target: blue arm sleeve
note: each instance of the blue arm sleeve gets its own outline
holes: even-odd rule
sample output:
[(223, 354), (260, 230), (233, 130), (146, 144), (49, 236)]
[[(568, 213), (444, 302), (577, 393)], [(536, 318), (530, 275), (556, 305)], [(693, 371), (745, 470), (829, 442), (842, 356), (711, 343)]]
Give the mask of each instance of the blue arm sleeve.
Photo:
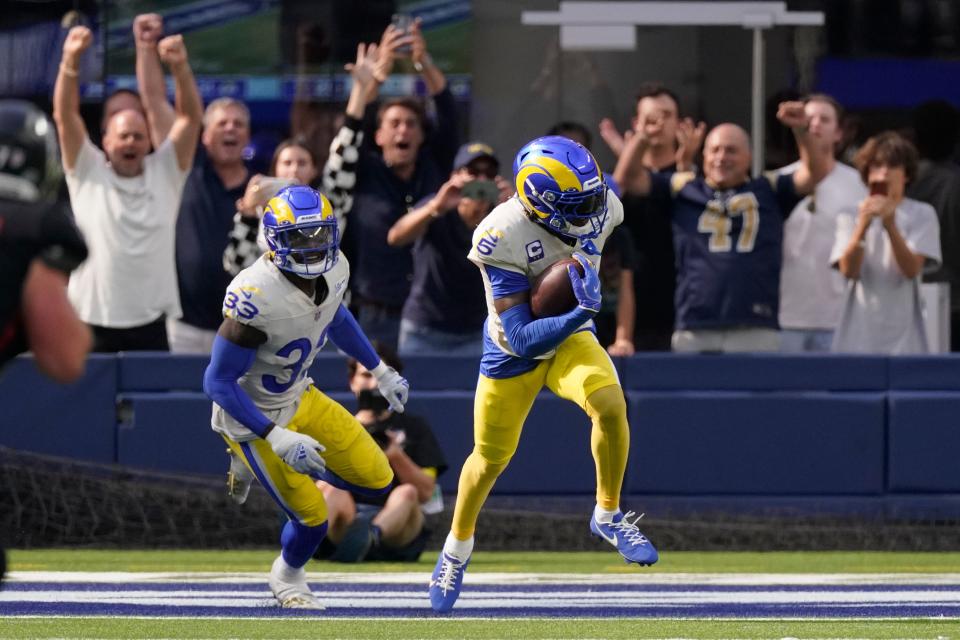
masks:
[(268, 428), (273, 424), (254, 404), (247, 394), (240, 387), (236, 381), (251, 367), (257, 350), (239, 346), (217, 334), (213, 344), (211, 360), (204, 374), (203, 387), (206, 394), (232, 417), (259, 436), (264, 438)]
[(538, 319), (534, 319), (528, 303), (522, 303), (514, 306), (499, 314), (506, 336), (512, 349), (521, 357), (532, 358), (542, 354), (554, 348), (586, 322), (592, 318), (593, 314), (585, 309), (578, 307), (563, 315)]
[(502, 298), (517, 293), (530, 290), (530, 282), (524, 274), (484, 264), (483, 268), (491, 287), (492, 294), (494, 299)]
[(328, 335), (335, 344), (346, 353), (358, 361), (369, 370), (373, 370), (380, 362), (380, 358), (350, 311), (341, 304), (328, 328)]

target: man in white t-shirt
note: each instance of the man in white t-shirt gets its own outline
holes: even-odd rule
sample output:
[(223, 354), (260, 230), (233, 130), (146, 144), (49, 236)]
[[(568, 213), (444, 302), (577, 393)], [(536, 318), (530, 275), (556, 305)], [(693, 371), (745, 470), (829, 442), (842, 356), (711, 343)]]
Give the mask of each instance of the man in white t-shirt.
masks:
[[(838, 215), (842, 213), (856, 214), (858, 203), (866, 196), (866, 189), (856, 169), (835, 161), (835, 149), (841, 138), (842, 107), (832, 97), (822, 94), (812, 94), (804, 99), (804, 110), (808, 118), (810, 135), (815, 142), (810, 149), (821, 155), (828, 168), (826, 177), (815, 187), (815, 192), (799, 202), (784, 223), (782, 265), (781, 269), (779, 322), (781, 327), (781, 352), (829, 352), (840, 314), (845, 287), (844, 278), (830, 266), (830, 256), (834, 243)], [(778, 170), (782, 174), (794, 172), (800, 163), (795, 163)]]
[(178, 317), (180, 313), (174, 262), (174, 227), (183, 186), (195, 152), (202, 114), (202, 107), (181, 35), (166, 37), (156, 46), (162, 61), (168, 66), (175, 81), (177, 114), (167, 137), (151, 154), (147, 123), (142, 114), (132, 109), (120, 110), (108, 120), (103, 139), (103, 153), (92, 144), (79, 110), (78, 72), (80, 57), (93, 41), (92, 31), (80, 25), (71, 29), (65, 41), (54, 93), (54, 113), (71, 202), (78, 225), (90, 246), (90, 257), (71, 277), (68, 294), (80, 318), (94, 329), (94, 351), (104, 351), (168, 349), (164, 316)]

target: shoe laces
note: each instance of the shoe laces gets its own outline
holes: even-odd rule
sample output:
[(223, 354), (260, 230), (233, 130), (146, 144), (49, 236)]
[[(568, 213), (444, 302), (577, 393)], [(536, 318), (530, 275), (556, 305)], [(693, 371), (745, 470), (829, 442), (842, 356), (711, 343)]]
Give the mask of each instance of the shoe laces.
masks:
[(322, 608), (318, 600), (313, 595), (298, 594), (297, 594), (286, 597), (281, 606), (284, 608)]
[(454, 589), (454, 584), (460, 571), (463, 569), (465, 563), (457, 562), (446, 554), (444, 554), (438, 578), (435, 582), (435, 586), (439, 587), (445, 594), (449, 591)]
[[(628, 511), (619, 522), (613, 522), (608, 525), (613, 529), (623, 534), (625, 540), (634, 545), (642, 545), (648, 543), (648, 539), (641, 533), (636, 523), (646, 515), (642, 513), (638, 515), (633, 511)], [(628, 519), (636, 515), (636, 517), (631, 523)]]

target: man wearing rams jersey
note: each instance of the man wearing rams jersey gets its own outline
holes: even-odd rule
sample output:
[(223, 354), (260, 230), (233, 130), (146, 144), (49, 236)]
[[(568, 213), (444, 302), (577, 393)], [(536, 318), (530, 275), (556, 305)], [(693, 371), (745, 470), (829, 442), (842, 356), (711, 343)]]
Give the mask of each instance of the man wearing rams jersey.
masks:
[[(476, 229), (468, 258), (480, 267), (489, 311), (484, 330), (484, 345), (474, 409), (475, 445), (461, 472), (451, 529), (428, 586), (434, 611), (448, 612), (457, 600), (473, 548), (475, 527), (480, 510), (495, 481), (516, 451), (524, 420), (542, 386), (582, 407), (592, 421), (591, 446), (597, 470), (597, 504), (589, 524), (591, 531), (614, 545), (627, 561), (649, 566), (658, 560), (658, 553), (638, 528), (633, 512), (621, 513), (619, 499), (629, 447), (629, 433), (624, 396), (614, 365), (592, 331), (592, 319), (600, 307), (600, 283), (597, 273), (601, 252), (614, 227), (623, 221), (623, 209), (617, 197), (610, 192), (593, 156), (581, 145), (561, 136), (548, 136), (531, 141), (519, 151), (513, 164), (517, 195), (493, 210)], [(582, 265), (584, 276), (571, 267), (568, 272), (579, 305), (557, 317), (533, 318), (529, 302), (531, 280), (556, 261), (572, 255)]]
[(224, 319), (214, 343), (211, 360), (204, 377), (204, 389), (214, 402), (211, 427), (225, 438), (234, 456), (241, 459), (289, 519), (281, 535), (282, 552), (273, 563), (268, 582), (282, 608), (322, 608), (306, 583), (304, 566), (327, 532), (327, 507), (315, 478), (346, 489), (374, 494), (387, 492), (394, 477), (387, 458), (365, 429), (346, 409), (316, 389), (306, 372), (327, 338), (374, 373), (379, 389), (394, 411), (402, 412), (408, 395), (408, 382), (383, 362), (342, 302), (349, 276), (349, 266), (339, 249), (339, 235), (333, 210), (327, 198), (307, 186), (290, 186), (280, 191), (266, 206), (262, 224), (270, 251), (235, 277), (227, 289), (223, 305)]
[(704, 147), (703, 177), (689, 172), (653, 174), (638, 161), (647, 142), (643, 131), (638, 131), (628, 143), (615, 173), (628, 191), (664, 201), (672, 219), (677, 276), (676, 301), (676, 325), (671, 344), (675, 351), (778, 351), (780, 343), (778, 319), (783, 223), (801, 197), (809, 194), (828, 171), (827, 158), (815, 148), (818, 143), (808, 132), (808, 119), (802, 102), (786, 102), (779, 104), (778, 119), (793, 130), (802, 159), (793, 173), (750, 178), (751, 155), (749, 135), (740, 127), (731, 123), (718, 124), (707, 136)]

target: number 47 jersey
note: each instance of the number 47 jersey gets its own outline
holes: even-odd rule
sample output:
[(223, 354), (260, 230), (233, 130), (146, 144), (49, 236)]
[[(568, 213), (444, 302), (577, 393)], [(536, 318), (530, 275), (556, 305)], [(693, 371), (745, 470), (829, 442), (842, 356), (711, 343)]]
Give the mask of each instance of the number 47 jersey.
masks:
[[(318, 277), (318, 288), (322, 288), (321, 279), (326, 281), (327, 294), (319, 304), (288, 280), (266, 254), (236, 276), (227, 288), (223, 306), (224, 317), (255, 328), (267, 335), (267, 341), (258, 347), (253, 364), (238, 382), (242, 390), (267, 417), (280, 426), (285, 426), (296, 411), (301, 395), (312, 381), (306, 373), (326, 339), (327, 328), (342, 302), (349, 278), (349, 263), (341, 252), (333, 269)], [(251, 440), (257, 437), (214, 402), (211, 428), (237, 441)]]
[(694, 330), (747, 326), (777, 328), (783, 221), (799, 200), (794, 189), (792, 175), (758, 177), (730, 190), (715, 190), (702, 178), (689, 173), (677, 173), (670, 176), (654, 174), (651, 194), (655, 197), (672, 197), (672, 218), (677, 269), (676, 311), (678, 328)]

